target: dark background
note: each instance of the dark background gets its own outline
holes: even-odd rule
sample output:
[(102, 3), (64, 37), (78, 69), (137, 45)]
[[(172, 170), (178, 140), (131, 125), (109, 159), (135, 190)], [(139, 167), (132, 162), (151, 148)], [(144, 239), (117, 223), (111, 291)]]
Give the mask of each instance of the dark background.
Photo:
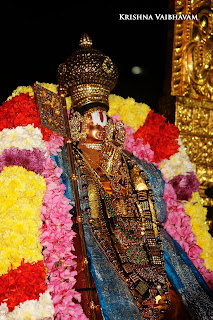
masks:
[[(87, 2), (87, 4), (81, 3), (72, 5), (70, 1), (67, 5), (64, 1), (50, 4), (35, 2), (33, 6), (31, 1), (26, 6), (17, 2), (9, 5), (2, 10), (0, 22), (1, 34), (1, 79), (0, 104), (6, 99), (18, 85), (31, 85), (36, 81), (43, 82), (56, 83), (57, 66), (62, 62), (78, 48), (80, 36), (86, 31), (92, 38), (94, 47), (109, 55), (113, 61), (117, 64), (119, 72), (119, 82), (113, 92), (124, 97), (133, 97), (136, 101), (146, 103), (153, 109), (157, 110), (159, 101), (163, 94), (165, 78), (168, 77), (168, 70), (171, 58), (168, 54), (167, 42), (168, 28), (168, 21), (147, 20), (139, 21), (119, 21), (119, 13), (125, 13), (129, 14), (140, 13), (147, 14), (168, 13), (168, 0), (146, 3), (134, 6), (134, 2), (124, 6), (112, 6), (113, 3), (101, 2), (97, 5)], [(144, 70), (140, 76), (131, 74), (131, 67), (138, 65)]]

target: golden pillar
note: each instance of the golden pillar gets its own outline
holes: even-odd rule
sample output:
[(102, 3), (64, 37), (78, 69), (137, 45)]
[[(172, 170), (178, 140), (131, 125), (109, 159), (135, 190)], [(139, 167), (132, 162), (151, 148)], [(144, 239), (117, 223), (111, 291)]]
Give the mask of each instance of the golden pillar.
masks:
[(176, 15), (187, 14), (195, 20), (176, 20), (174, 24), (173, 49), (172, 60), (172, 72), (171, 95), (175, 97), (175, 123), (180, 131), (180, 135), (185, 146), (190, 159), (195, 167), (200, 184), (200, 192), (204, 205), (213, 207), (213, 199), (207, 197), (205, 190), (213, 187), (213, 1), (209, 0), (177, 0), (175, 3), (175, 11)]

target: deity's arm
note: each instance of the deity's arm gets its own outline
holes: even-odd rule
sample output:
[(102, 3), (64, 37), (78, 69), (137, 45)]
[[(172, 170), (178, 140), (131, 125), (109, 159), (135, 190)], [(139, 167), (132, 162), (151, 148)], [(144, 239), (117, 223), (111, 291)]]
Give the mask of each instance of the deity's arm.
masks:
[(140, 168), (144, 171), (148, 178), (151, 186), (154, 197), (155, 202), (157, 219), (161, 224), (165, 222), (166, 220), (167, 213), (166, 204), (163, 198), (164, 191), (164, 187), (165, 183), (160, 172), (153, 163), (149, 163), (143, 160), (141, 160), (128, 153), (128, 155), (125, 151), (124, 155), (125, 153), (131, 160), (137, 164), (139, 168)]

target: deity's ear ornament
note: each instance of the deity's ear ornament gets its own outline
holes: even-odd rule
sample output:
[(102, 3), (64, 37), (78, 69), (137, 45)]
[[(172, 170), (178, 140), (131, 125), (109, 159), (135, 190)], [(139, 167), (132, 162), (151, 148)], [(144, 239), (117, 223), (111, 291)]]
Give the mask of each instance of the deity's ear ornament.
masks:
[(124, 123), (122, 121), (118, 121), (117, 123), (116, 121), (114, 134), (115, 136), (115, 141), (119, 146), (123, 146), (124, 143), (126, 138), (126, 131), (124, 127)]
[(114, 88), (118, 79), (118, 75), (117, 68), (110, 58), (92, 47), (92, 40), (85, 32), (80, 40), (80, 48), (76, 51), (63, 63), (59, 65), (57, 76), (59, 86), (59, 90), (71, 96), (73, 106), (80, 112), (83, 106), (93, 103), (98, 103), (106, 106), (109, 106), (108, 98), (110, 93)]
[(117, 174), (121, 165), (121, 158), (123, 150), (123, 145), (126, 137), (126, 133), (123, 122), (121, 121), (114, 123), (111, 117), (108, 121), (107, 125), (105, 127), (106, 137), (104, 141), (101, 149), (103, 158), (100, 167), (110, 176), (114, 176), (114, 179)]
[(81, 136), (81, 124), (83, 121), (83, 116), (77, 111), (75, 111), (70, 117), (69, 124), (71, 140), (74, 142), (76, 142), (80, 140)]

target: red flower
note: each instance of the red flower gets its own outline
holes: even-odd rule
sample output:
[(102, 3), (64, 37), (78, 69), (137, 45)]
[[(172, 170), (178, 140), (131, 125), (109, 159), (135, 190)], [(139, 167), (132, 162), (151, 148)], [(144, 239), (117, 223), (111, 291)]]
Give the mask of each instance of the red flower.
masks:
[(27, 126), (28, 124), (32, 124), (36, 127), (40, 128), (43, 135), (44, 140), (49, 140), (52, 133), (52, 131), (42, 126), (40, 120), (39, 111), (34, 98), (30, 97), (28, 93), (26, 94), (21, 93), (20, 95), (16, 96), (2, 104), (0, 108), (0, 132), (5, 128), (9, 128), (10, 129), (14, 128), (18, 126)]
[(149, 143), (152, 151), (154, 151), (154, 157), (153, 161), (156, 162), (160, 161), (164, 159), (169, 159), (171, 155), (177, 153), (179, 148), (178, 142), (177, 140), (179, 136), (179, 131), (177, 127), (173, 124), (166, 122), (166, 118), (164, 116), (154, 112), (152, 109), (149, 113), (143, 126), (138, 129), (134, 134), (135, 141), (138, 138), (143, 140), (143, 144)]
[(23, 261), (19, 267), (15, 270), (11, 270), (6, 274), (2, 275), (0, 278), (0, 304), (5, 301), (10, 312), (19, 304), (27, 300), (39, 300), (39, 294), (45, 292), (47, 288), (45, 284), (46, 273), (43, 261), (40, 261), (36, 263), (26, 263)]

